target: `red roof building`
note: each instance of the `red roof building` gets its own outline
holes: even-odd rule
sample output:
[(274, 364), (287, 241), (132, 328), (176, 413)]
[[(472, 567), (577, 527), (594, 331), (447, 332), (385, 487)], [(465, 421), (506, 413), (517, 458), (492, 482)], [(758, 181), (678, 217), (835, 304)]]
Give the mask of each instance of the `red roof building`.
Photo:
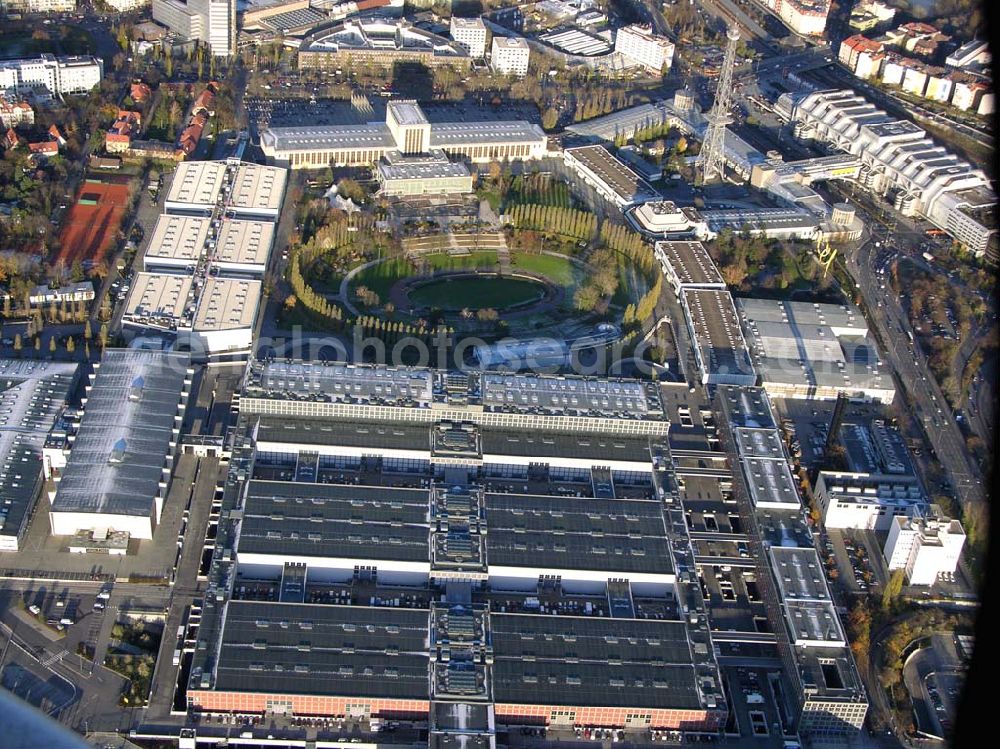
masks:
[(143, 103), (149, 99), (152, 93), (151, 89), (146, 83), (140, 82), (136, 82), (131, 85), (130, 92), (130, 97), (135, 103), (139, 104)]
[(106, 150), (110, 153), (122, 153), (129, 149), (132, 137), (137, 134), (141, 123), (141, 113), (125, 110), (119, 110), (117, 118), (106, 134)]
[(29, 151), (33, 156), (45, 158), (59, 154), (59, 144), (53, 140), (48, 141), (28, 144)]

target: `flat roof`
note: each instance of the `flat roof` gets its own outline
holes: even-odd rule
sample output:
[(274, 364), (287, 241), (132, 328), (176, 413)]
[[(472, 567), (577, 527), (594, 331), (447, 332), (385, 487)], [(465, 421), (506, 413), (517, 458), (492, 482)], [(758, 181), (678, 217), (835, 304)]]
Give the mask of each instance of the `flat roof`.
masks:
[(485, 24), (481, 18), (465, 18), (452, 16), (451, 23), (454, 28), (482, 30), (485, 30)]
[(684, 622), (675, 621), (494, 613), (490, 617), (494, 659), (492, 670), (493, 694), (496, 703), (683, 709), (701, 708), (700, 694)]
[(414, 100), (390, 100), (387, 106), (387, 111), (398, 124), (403, 125), (427, 125), (428, 121), (418, 103)]
[(270, 441), (289, 444), (289, 452), (294, 452), (296, 445), (334, 445), (344, 447), (362, 447), (374, 450), (430, 450), (430, 431), (427, 424), (420, 424), (380, 421), (376, 422), (362, 422), (354, 420), (292, 418), (261, 415), (257, 427), (258, 441)]
[(193, 284), (193, 278), (188, 275), (176, 275), (159, 273), (137, 272), (132, 279), (132, 286), (125, 304), (125, 314), (136, 317), (141, 316), (155, 316), (176, 319), (181, 319), (188, 304), (190, 292)]
[(487, 552), (489, 565), (625, 573), (673, 574), (671, 559), (662, 513), (658, 502), (646, 500), (599, 498), (570, 498), (542, 495), (486, 493), (487, 523)]
[(228, 203), (237, 209), (275, 211), (280, 209), (287, 179), (287, 171), (283, 168), (246, 163), (241, 163), (236, 170)]
[(795, 483), (786, 460), (769, 458), (744, 457), (741, 462), (754, 507), (800, 507), (801, 503)]
[(640, 198), (657, 194), (652, 189), (637, 173), (611, 154), (608, 149), (600, 145), (594, 145), (566, 149), (564, 153), (572, 157), (593, 173), (617, 195), (623, 202), (633, 202)]
[(725, 283), (715, 263), (702, 243), (698, 241), (657, 241), (654, 247), (654, 251), (658, 258), (667, 263), (681, 285), (703, 286), (714, 285), (725, 287)]
[(179, 163), (172, 179), (166, 198), (166, 203), (176, 203), (207, 208), (214, 207), (221, 192), (226, 172), (226, 164), (222, 162), (208, 161), (184, 161)]
[(709, 372), (722, 372), (730, 374), (753, 374), (754, 370), (750, 364), (749, 355), (730, 293), (726, 290), (689, 288), (682, 291), (683, 304), (695, 339), (695, 344), (700, 347), (704, 364)]
[(262, 290), (262, 282), (257, 280), (231, 279), (210, 276), (206, 279), (193, 321), (193, 328), (197, 331), (214, 331), (239, 329), (253, 326), (258, 304)]
[(648, 438), (577, 433), (569, 434), (554, 432), (531, 432), (484, 429), (482, 433), (482, 450), (484, 455), (513, 455), (522, 457), (587, 459), (646, 463), (651, 465), (650, 446)]
[(717, 388), (718, 399), (725, 413), (725, 422), (735, 426), (740, 426), (760, 428), (773, 428), (777, 426), (765, 391), (762, 387), (750, 386), (722, 385)]
[(215, 251), (215, 262), (225, 264), (265, 266), (274, 241), (275, 226), (272, 222), (245, 220), (227, 220), (222, 221)]
[(867, 322), (859, 308), (852, 304), (827, 304), (781, 300), (772, 300), (749, 298), (738, 298), (737, 303), (741, 312), (750, 320), (761, 322), (773, 322), (786, 323), (790, 326), (825, 326), (835, 330), (848, 329), (857, 334), (864, 334), (868, 328)]
[(151, 516), (154, 498), (160, 493), (160, 484), (169, 475), (167, 460), (178, 424), (175, 419), (185, 391), (190, 358), (185, 354), (134, 349), (110, 349), (105, 351), (95, 374), (79, 429), (52, 504), (51, 512), (67, 512)]
[(387, 125), (382, 122), (363, 124), (325, 125), (308, 126), (271, 127), (261, 133), (261, 143), (278, 152), (285, 152), (339, 149), (392, 149), (397, 145)]
[(782, 442), (779, 432), (775, 429), (738, 427), (732, 430), (738, 453), (742, 457), (785, 459)]
[(0, 359), (0, 464), (0, 535), (17, 536), (37, 497), (39, 479), (42, 468), (42, 451), (46, 438), (69, 397), (78, 367), (76, 363), (51, 362), (42, 360), (22, 360)]
[(481, 373), (481, 395), (484, 408), (503, 411), (545, 410), (554, 412), (581, 413), (588, 415), (614, 416), (619, 418), (664, 420), (664, 415), (658, 389), (650, 383), (634, 380), (516, 374)]
[(272, 555), (278, 560), (292, 556), (354, 558), (374, 561), (429, 562), (429, 490), (384, 487), (253, 480), (248, 485), (238, 547), (238, 552)]
[(256, 363), (251, 372), (251, 385), (266, 392), (304, 394), (322, 393), (335, 402), (358, 402), (365, 400), (388, 405), (413, 405), (429, 408), (433, 397), (433, 376), (431, 370), (348, 364), (324, 364), (304, 361), (296, 362), (269, 361)]
[(205, 251), (205, 245), (211, 225), (210, 219), (206, 217), (194, 217), (162, 214), (158, 218), (145, 253), (145, 260), (169, 260), (194, 264)]
[(800, 601), (816, 601), (827, 602), (831, 600), (829, 590), (826, 583), (824, 569), (815, 548), (790, 547), (786, 546), (771, 546), (768, 550), (771, 560), (771, 567), (779, 587), (779, 596), (783, 602)]
[(213, 688), (222, 691), (330, 695), (350, 697), (424, 700), (428, 699), (428, 613), (424, 610), (248, 601), (229, 601), (226, 607)]
[(511, 120), (513, 121), (431, 122), (430, 139), (429, 147), (445, 149), (475, 144), (540, 143), (547, 142), (547, 137), (539, 126), (524, 120)]
[(379, 163), (377, 169), (383, 181), (440, 179), (470, 177), (471, 173), (465, 163), (443, 160), (405, 160), (391, 164)]

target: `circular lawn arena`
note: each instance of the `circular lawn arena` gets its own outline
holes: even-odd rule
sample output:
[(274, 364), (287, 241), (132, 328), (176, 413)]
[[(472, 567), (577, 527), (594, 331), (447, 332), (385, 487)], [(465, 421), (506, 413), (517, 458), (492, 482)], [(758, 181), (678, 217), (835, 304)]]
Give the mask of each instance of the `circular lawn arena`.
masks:
[(408, 279), (398, 282), (393, 289), (392, 297), (405, 309), (436, 309), (446, 312), (458, 312), (465, 309), (472, 311), (491, 308), (500, 311), (526, 310), (557, 301), (562, 295), (560, 290), (543, 277), (524, 273), (501, 275), (494, 273), (458, 272), (438, 275), (430, 278)]

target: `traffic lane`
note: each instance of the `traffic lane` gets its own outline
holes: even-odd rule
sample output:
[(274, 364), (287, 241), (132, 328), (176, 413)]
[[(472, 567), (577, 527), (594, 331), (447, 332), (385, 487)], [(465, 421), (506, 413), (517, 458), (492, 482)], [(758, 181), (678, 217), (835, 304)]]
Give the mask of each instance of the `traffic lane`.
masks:
[[(932, 377), (926, 378), (925, 373), (917, 367), (917, 363), (925, 365), (915, 347), (909, 346), (912, 356), (898, 355), (903, 339), (885, 325), (885, 320), (880, 316), (874, 316), (874, 321), (885, 341), (892, 340), (895, 344), (885, 352), (898, 375), (911, 393), (915, 412), (930, 445), (950, 477), (959, 499), (963, 504), (968, 501), (980, 501), (984, 499), (982, 492), (977, 486), (978, 479), (972, 474), (971, 462), (964, 449), (964, 441), (955, 423), (950, 418), (941, 419), (942, 414), (931, 415), (924, 413), (923, 404), (939, 402), (938, 397), (944, 399)], [(856, 285), (861, 291), (869, 307), (876, 294), (870, 273), (861, 273), (861, 264), (871, 252), (871, 244), (860, 247), (860, 253), (848, 255), (848, 266), (853, 267)]]

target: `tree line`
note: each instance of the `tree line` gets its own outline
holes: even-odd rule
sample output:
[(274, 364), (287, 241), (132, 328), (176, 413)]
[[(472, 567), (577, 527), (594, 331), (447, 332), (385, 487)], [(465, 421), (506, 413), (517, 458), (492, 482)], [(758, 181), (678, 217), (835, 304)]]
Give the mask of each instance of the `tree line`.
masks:
[(534, 204), (520, 204), (512, 207), (509, 213), (510, 220), (515, 229), (528, 229), (543, 232), (547, 235), (556, 235), (572, 238), (579, 241), (588, 241), (597, 234), (598, 222), (596, 215), (576, 209)]

